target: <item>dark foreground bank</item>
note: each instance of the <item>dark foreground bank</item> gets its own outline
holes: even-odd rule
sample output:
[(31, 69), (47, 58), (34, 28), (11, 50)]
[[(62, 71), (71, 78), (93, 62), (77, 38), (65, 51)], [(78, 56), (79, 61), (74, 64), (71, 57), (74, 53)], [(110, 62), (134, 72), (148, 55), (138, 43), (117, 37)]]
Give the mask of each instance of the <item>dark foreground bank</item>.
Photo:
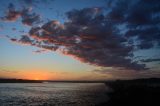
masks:
[(120, 106), (138, 106), (142, 105), (142, 106), (146, 105), (153, 106), (160, 106), (160, 79), (154, 78), (150, 78), (152, 79), (142, 79), (134, 80), (120, 81), (122, 80), (116, 81), (106, 82), (106, 85), (111, 87), (113, 91), (108, 94), (110, 99), (109, 100), (107, 103), (104, 103), (97, 106)]

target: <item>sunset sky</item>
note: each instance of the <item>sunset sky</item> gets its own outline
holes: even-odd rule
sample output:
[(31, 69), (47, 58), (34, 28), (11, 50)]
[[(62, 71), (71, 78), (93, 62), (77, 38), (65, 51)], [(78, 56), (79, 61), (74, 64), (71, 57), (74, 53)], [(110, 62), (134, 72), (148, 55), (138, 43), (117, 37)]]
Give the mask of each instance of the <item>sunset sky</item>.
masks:
[(0, 78), (16, 78), (40, 80), (99, 80), (122, 79), (153, 77), (160, 77), (160, 4), (159, 0), (0, 0)]

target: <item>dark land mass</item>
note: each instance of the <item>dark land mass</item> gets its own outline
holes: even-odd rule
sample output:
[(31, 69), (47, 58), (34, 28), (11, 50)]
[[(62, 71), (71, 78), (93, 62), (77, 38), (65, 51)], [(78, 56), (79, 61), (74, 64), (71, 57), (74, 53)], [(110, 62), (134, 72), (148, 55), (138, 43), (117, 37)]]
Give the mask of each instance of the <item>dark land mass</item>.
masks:
[(156, 78), (152, 78), (148, 79), (144, 79), (128, 80), (124, 80), (110, 81), (106, 82), (106, 85), (110, 87), (111, 87), (112, 91), (108, 94), (110, 99), (109, 100), (108, 102), (97, 105), (100, 106), (146, 106), (144, 105), (151, 106), (160, 106), (160, 79)]
[(8, 79), (0, 78), (0, 83), (42, 83), (44, 81), (38, 80), (33, 80), (19, 79)]
[(73, 80), (75, 81), (69, 80), (66, 81), (66, 80), (55, 81), (57, 80), (48, 80), (46, 81), (46, 80), (44, 82), (50, 82), (50, 83), (54, 82), (58, 82), (62, 83), (60, 82), (65, 83), (105, 83), (107, 81), (91, 81), (83, 80), (79, 81), (77, 80), (78, 81)]
[(68, 80), (34, 80), (20, 79), (12, 79), (4, 78), (0, 78), (0, 83), (41, 83), (45, 82), (52, 83), (56, 82), (61, 83), (103, 83), (106, 81), (88, 81), (86, 80), (80, 81), (76, 80), (78, 81)]

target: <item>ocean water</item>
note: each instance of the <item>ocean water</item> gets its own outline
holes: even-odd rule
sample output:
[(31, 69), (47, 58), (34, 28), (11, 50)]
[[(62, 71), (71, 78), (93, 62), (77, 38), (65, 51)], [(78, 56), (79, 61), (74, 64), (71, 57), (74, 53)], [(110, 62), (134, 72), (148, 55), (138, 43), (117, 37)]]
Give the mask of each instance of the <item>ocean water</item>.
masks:
[(95, 106), (102, 103), (106, 102), (108, 99), (106, 92), (107, 93), (109, 89), (104, 83), (1, 83), (0, 86), (0, 106)]

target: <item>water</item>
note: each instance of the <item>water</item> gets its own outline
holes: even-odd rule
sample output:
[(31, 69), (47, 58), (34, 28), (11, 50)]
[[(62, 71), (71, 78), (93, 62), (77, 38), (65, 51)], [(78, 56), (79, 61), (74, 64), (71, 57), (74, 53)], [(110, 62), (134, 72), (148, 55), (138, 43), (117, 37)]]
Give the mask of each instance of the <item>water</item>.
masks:
[(102, 83), (6, 83), (2, 84), (1, 82), (0, 87), (0, 106), (94, 106), (101, 103), (106, 102), (108, 99), (106, 93), (108, 90), (108, 88)]

